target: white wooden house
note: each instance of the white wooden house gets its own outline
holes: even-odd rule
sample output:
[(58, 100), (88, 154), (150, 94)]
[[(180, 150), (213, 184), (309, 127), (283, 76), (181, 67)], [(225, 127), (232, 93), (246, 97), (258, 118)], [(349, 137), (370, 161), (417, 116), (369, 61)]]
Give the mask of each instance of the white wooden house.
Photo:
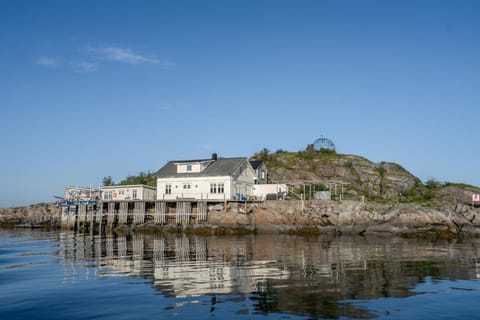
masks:
[(113, 186), (105, 186), (101, 187), (102, 195), (102, 199), (105, 201), (120, 201), (131, 200), (154, 201), (156, 198), (156, 188), (151, 186), (143, 185), (115, 185)]
[(215, 201), (234, 200), (244, 200), (254, 196), (253, 186), (257, 177), (247, 157), (231, 158), (217, 158), (216, 154), (213, 154), (211, 159), (195, 160), (170, 161), (156, 173), (157, 179), (157, 200), (164, 200), (186, 199), (199, 200), (211, 200)]

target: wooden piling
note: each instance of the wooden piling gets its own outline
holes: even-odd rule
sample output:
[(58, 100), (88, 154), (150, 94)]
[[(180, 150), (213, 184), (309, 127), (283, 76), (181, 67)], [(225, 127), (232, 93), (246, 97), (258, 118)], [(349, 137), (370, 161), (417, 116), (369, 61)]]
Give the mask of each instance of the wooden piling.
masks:
[(184, 206), (183, 223), (187, 225), (190, 223), (191, 214), (192, 210), (192, 206), (191, 202), (186, 202), (185, 201)]
[(207, 214), (208, 208), (207, 203), (203, 201), (199, 201), (197, 204), (197, 223), (200, 222), (207, 221)]
[(167, 215), (167, 209), (166, 202), (164, 201), (157, 201), (156, 200), (155, 205), (154, 224), (164, 224), (167, 222), (167, 218), (166, 213)]
[(185, 224), (189, 224), (191, 215), (191, 202), (185, 201), (179, 201), (177, 202), (176, 215), (176, 224), (179, 225)]
[(128, 221), (128, 202), (120, 202), (120, 205), (118, 215), (118, 224), (121, 225), (126, 225)]
[(176, 206), (175, 219), (175, 223), (178, 225), (182, 224), (181, 223), (181, 215), (183, 211), (183, 202), (177, 202)]
[(109, 226), (110, 229), (113, 225), (115, 220), (115, 202), (109, 202), (108, 205), (107, 221), (107, 225)]
[(87, 211), (87, 205), (85, 204), (80, 204), (79, 206), (78, 215), (78, 219), (79, 223), (84, 223), (86, 221)]
[(145, 221), (145, 202), (143, 201), (138, 201), (134, 203), (134, 224), (143, 224)]

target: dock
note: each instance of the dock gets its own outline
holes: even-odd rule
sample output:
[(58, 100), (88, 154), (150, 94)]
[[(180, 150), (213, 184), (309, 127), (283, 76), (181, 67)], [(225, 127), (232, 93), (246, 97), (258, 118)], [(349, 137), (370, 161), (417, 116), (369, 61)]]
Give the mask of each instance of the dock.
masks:
[(218, 211), (225, 211), (230, 202), (236, 202), (238, 207), (248, 202), (230, 201), (215, 202), (206, 200), (180, 199), (173, 201), (158, 200), (152, 201), (135, 200), (115, 201), (103, 201), (84, 203), (76, 202), (62, 203), (58, 205), (61, 211), (61, 225), (63, 229), (86, 230), (93, 230), (94, 228), (107, 229), (112, 229), (119, 226), (134, 226), (143, 225), (149, 223), (160, 226), (167, 225), (185, 226), (203, 224), (207, 223), (209, 208), (214, 208)]

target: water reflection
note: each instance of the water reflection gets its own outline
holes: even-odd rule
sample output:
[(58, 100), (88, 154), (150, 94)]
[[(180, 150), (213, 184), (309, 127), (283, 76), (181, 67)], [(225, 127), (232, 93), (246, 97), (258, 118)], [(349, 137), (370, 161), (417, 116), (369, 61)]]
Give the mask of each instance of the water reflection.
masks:
[(149, 283), (164, 297), (191, 299), (204, 296), (210, 297), (212, 309), (221, 301), (235, 299), (250, 303), (254, 310), (247, 311), (240, 309), (237, 313), (248, 312), (267, 314), (275, 312), (318, 317), (337, 318), (341, 317), (370, 318), (378, 316), (367, 309), (350, 302), (354, 300), (368, 300), (383, 297), (405, 298), (417, 294), (414, 288), (427, 279), (477, 279), (480, 273), (479, 254), (476, 241), (460, 243), (435, 242), (420, 240), (386, 239), (356, 237), (324, 238), (307, 238), (290, 236), (256, 235), (237, 237), (207, 237), (171, 234), (159, 235), (95, 236), (64, 232), (59, 235), (61, 261), (65, 282), (74, 282), (92, 278), (115, 277), (140, 277)]

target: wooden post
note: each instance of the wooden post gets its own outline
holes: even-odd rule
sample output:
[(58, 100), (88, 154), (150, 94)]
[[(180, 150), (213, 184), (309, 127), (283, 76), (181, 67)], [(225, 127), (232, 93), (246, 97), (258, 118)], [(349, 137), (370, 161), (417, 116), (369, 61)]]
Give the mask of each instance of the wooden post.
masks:
[(176, 210), (175, 219), (176, 217), (175, 221), (177, 225), (181, 224), (181, 215), (184, 209), (183, 208), (183, 202), (177, 201)]
[[(227, 202), (226, 195), (224, 192), (224, 213), (226, 213), (227, 209)], [(206, 220), (206, 214), (205, 216), (205, 222)]]
[(128, 220), (128, 202), (124, 201), (123, 201), (121, 202), (120, 203), (119, 213), (118, 215), (119, 225), (126, 225)]
[(80, 223), (79, 214), (79, 205), (76, 205), (75, 207), (75, 211), (76, 225), (76, 229), (78, 232), (80, 228), (79, 227)]
[(207, 221), (207, 210), (208, 210), (206, 202), (200, 201), (202, 202), (198, 202), (197, 207), (197, 222)]
[(107, 223), (110, 228), (113, 226), (115, 219), (115, 202), (108, 202), (108, 208), (107, 219)]
[(188, 225), (190, 222), (191, 213), (192, 205), (191, 207), (191, 202), (185, 202), (185, 209), (183, 222)]
[(166, 215), (167, 209), (166, 202), (164, 201), (157, 201), (156, 200), (155, 205), (154, 224), (164, 224), (167, 222), (167, 218)]
[(138, 201), (134, 203), (134, 224), (143, 224), (145, 221), (145, 202), (143, 201)]
[(99, 236), (101, 236), (102, 229), (103, 217), (103, 202), (100, 201), (98, 205), (99, 207), (97, 209), (97, 218), (99, 226)]
[[(83, 204), (79, 204), (78, 217), (78, 222), (80, 227), (80, 224), (83, 224), (83, 227), (85, 227), (86, 218), (87, 214), (87, 205)], [(78, 229), (79, 231), (79, 228)]]

